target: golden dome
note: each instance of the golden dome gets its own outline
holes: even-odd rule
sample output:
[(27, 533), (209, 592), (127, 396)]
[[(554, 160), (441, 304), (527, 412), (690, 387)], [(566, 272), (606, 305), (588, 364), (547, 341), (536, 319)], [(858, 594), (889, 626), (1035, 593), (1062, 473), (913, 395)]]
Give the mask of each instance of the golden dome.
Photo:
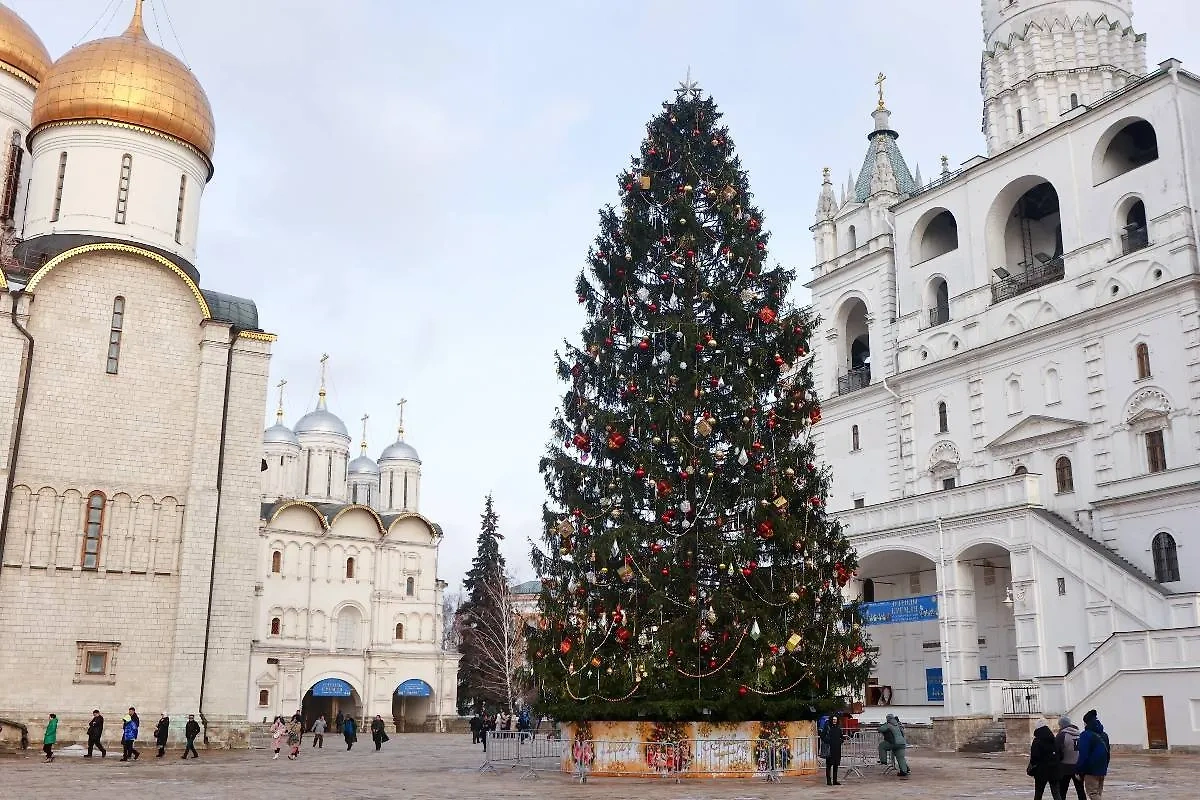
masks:
[(177, 57), (148, 40), (142, 21), (142, 0), (137, 0), (134, 15), (129, 27), (122, 35), (88, 42), (72, 49), (51, 66), (36, 94), (32, 118), (33, 131), (50, 124), (98, 120), (104, 120), (141, 127), (178, 139), (194, 147), (211, 160), (215, 141), (215, 124), (210, 104), (202, 87), (192, 72)]
[(48, 71), (52, 62), (50, 55), (42, 41), (27, 23), (5, 5), (0, 4), (0, 69), (11, 72), (36, 87)]

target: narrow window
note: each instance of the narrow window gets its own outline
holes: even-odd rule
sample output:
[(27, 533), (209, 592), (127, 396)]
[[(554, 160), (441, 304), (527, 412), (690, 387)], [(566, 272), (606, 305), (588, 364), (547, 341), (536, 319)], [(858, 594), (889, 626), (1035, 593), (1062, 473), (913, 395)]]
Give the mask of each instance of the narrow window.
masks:
[(942, 490), (950, 490), (956, 488), (956, 478), (952, 477), (942, 479)]
[(1074, 491), (1072, 465), (1070, 459), (1065, 456), (1056, 459), (1055, 466), (1056, 484), (1058, 493), (1070, 493)]
[(103, 493), (97, 491), (90, 494), (87, 501), (85, 524), (85, 534), (82, 553), (82, 565), (84, 569), (94, 570), (98, 568), (98, 562), (103, 535), (104, 515), (106, 498)]
[(358, 484), (355, 484), (352, 489), (352, 504), (359, 504), (359, 488)]
[(1065, 653), (1066, 673), (1070, 673), (1075, 667), (1075, 653), (1071, 650), (1067, 650)]
[(857, 240), (856, 229), (854, 225), (850, 225), (848, 229), (848, 242), (850, 251), (857, 249)]
[(1137, 377), (1139, 380), (1151, 377), (1151, 371), (1148, 347), (1147, 343), (1139, 343), (1135, 348), (1137, 368)]
[(388, 502), (388, 506), (390, 509), (395, 508), (394, 503), (394, 475), (389, 475), (389, 483)]
[(332, 472), (333, 454), (331, 452), (327, 454), (327, 483), (325, 497), (332, 497)]
[(873, 579), (866, 579), (863, 584), (862, 593), (862, 601), (867, 603), (875, 601), (875, 585)]
[(406, 595), (410, 597), (414, 596), (415, 592), (415, 579), (412, 577), (408, 577), (406, 581)]
[(266, 707), (269, 703), (269, 690), (264, 689), (259, 691), (258, 702), (259, 706)]
[(275, 574), (281, 574), (282, 554), (279, 550), (272, 553), (271, 568), (271, 572)]
[(106, 373), (114, 375), (118, 374), (121, 340), (123, 328), (123, 319), (125, 307), (125, 299), (119, 296), (114, 299), (107, 359)]
[(1018, 108), (1016, 114), (1017, 126), (1017, 130), (1019, 134), (1024, 132), (1024, 125), (1023, 110)]
[(1145, 436), (1147, 453), (1148, 472), (1155, 473), (1167, 470), (1163, 430), (1148, 431)]
[(345, 575), (346, 579), (353, 579), (355, 576), (355, 558), (348, 558), (346, 562)]
[(947, 404), (944, 402), (938, 402), (938, 415), (939, 433), (948, 433), (948, 413)]
[(405, 472), (403, 482), (403, 506), (405, 510), (409, 508), (409, 474)]
[(1019, 380), (1015, 379), (1008, 380), (1007, 389), (1008, 414), (1013, 415), (1017, 414), (1021, 412), (1021, 388)]
[(1057, 577), (1057, 591), (1059, 596), (1066, 596), (1066, 590), (1065, 577)]
[(1177, 547), (1174, 539), (1171, 534), (1164, 531), (1157, 534), (1152, 541), (1152, 548), (1156, 581), (1161, 583), (1179, 581), (1180, 574), (1177, 556)]
[(270, 635), (277, 636), (281, 635), (281, 620), (277, 617), (271, 618), (270, 627)]
[(310, 449), (306, 454), (305, 490), (306, 495), (311, 495), (311, 477), (313, 453)]
[(865, 498), (854, 498), (854, 508), (865, 508)]
[(0, 204), (0, 215), (5, 222), (12, 222), (15, 218), (15, 209), (19, 185), (19, 181), (24, 152), (21, 142), (20, 132), (14, 132), (11, 140), (6, 167), (6, 176), (2, 204)]
[(1028, 472), (1027, 468), (1023, 465), (1020, 465), (1015, 468), (1014, 475), (1026, 475)]
[(395, 634), (394, 638), (399, 641), (404, 639), (404, 625), (401, 623), (397, 623), (395, 627)]
[(132, 156), (129, 154), (125, 154), (122, 159), (122, 164), (120, 174), (115, 222), (118, 224), (125, 224), (128, 198), (130, 184), (132, 161)]
[(853, 425), (851, 431), (852, 445), (851, 452), (856, 452), (860, 450), (860, 437), (859, 428), (857, 425)]
[(1072, 93), (1070, 96), (1070, 108), (1073, 109), (1077, 108), (1079, 106), (1079, 102), (1077, 93)]
[(67, 164), (67, 152), (61, 152), (60, 158), (56, 190), (53, 208), (50, 221), (55, 222), (59, 221), (60, 216)]
[(187, 185), (187, 175), (181, 176), (177, 210), (177, 216), (175, 234), (175, 241), (182, 244), (182, 234)]

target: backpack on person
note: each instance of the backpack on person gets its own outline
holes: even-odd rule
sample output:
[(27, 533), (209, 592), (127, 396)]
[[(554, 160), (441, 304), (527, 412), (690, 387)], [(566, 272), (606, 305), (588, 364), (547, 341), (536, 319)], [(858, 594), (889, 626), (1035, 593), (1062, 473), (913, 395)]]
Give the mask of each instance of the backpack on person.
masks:
[(1061, 763), (1065, 765), (1074, 765), (1078, 763), (1078, 757), (1080, 730), (1073, 728), (1067, 728), (1060, 731), (1059, 735), (1061, 738)]

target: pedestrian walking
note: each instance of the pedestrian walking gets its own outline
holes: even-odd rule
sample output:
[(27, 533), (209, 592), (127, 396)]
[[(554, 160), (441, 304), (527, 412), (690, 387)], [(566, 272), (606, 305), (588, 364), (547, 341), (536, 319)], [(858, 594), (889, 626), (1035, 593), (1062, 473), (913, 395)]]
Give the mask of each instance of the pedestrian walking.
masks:
[(389, 741), (385, 728), (385, 723), (380, 715), (377, 715), (371, 723), (371, 727), (372, 739), (375, 745), (375, 750), (379, 752), (383, 743)]
[(286, 724), (282, 716), (276, 716), (271, 730), (272, 744), (274, 752), (273, 757), (273, 761), (279, 758), (280, 751), (287, 736)]
[(140, 752), (134, 746), (139, 733), (140, 720), (134, 707), (130, 707), (127, 714), (122, 720), (122, 741), (123, 755), (121, 761), (137, 760), (140, 756)]
[(1053, 800), (1062, 800), (1059, 789), (1060, 760), (1056, 747), (1055, 737), (1047, 725), (1041, 724), (1035, 729), (1031, 745), (1029, 762), (1026, 770), (1028, 775), (1035, 779), (1035, 800), (1042, 800), (1045, 789), (1049, 786)]
[(93, 757), (93, 749), (98, 748), (101, 753), (101, 758), (106, 757), (106, 749), (101, 742), (104, 724), (104, 719), (99, 710), (94, 709), (87, 728), (88, 744), (87, 754), (83, 757), (89, 758)]
[(1059, 730), (1056, 736), (1056, 750), (1059, 754), (1060, 764), (1059, 792), (1061, 800), (1065, 800), (1072, 783), (1074, 784), (1078, 800), (1087, 800), (1084, 789), (1082, 778), (1074, 773), (1078, 760), (1078, 745), (1080, 731), (1065, 714), (1059, 718)]
[(198, 754), (195, 748), (195, 740), (201, 731), (200, 725), (196, 721), (194, 715), (189, 714), (187, 722), (185, 726), (185, 751), (182, 757), (183, 761), (187, 759), (190, 752), (193, 759), (198, 758)]
[(353, 745), (357, 740), (357, 724), (354, 718), (350, 716), (346, 716), (343, 721), (342, 726), (342, 731), (347, 747), (347, 751), (351, 750)]
[(302, 724), (300, 712), (296, 712), (291, 719), (286, 724), (287, 740), (290, 747), (290, 751), (288, 756), (289, 760), (294, 760), (298, 759), (302, 737)]
[(57, 732), (58, 720), (56, 714), (50, 713), (45, 729), (43, 739), (43, 751), (45, 755), (44, 763), (51, 763), (54, 759), (53, 747), (57, 740)]
[(472, 744), (476, 744), (480, 741), (482, 733), (482, 721), (477, 711), (470, 719), (469, 724), (472, 735)]
[(157, 747), (157, 751), (156, 758), (161, 758), (164, 756), (169, 734), (169, 730), (170, 722), (168, 716), (164, 713), (160, 718), (155, 729), (155, 739)]
[(880, 763), (886, 764), (889, 751), (891, 754), (899, 777), (907, 777), (911, 771), (906, 759), (906, 741), (902, 726), (897, 716), (893, 714), (888, 714), (884, 725), (879, 728), (881, 739), (878, 750)]
[(323, 749), (323, 739), (327, 726), (324, 716), (322, 714), (312, 725), (311, 730), (314, 735), (312, 747)]
[(338, 735), (343, 735), (343, 727), (345, 719), (343, 712), (339, 710), (335, 718), (335, 730)]
[(1087, 800), (1101, 800), (1104, 784), (1110, 761), (1111, 752), (1109, 739), (1098, 717), (1096, 710), (1092, 708), (1084, 716), (1085, 729), (1079, 736), (1078, 749), (1078, 758), (1075, 768), (1075, 775), (1081, 775)]
[(843, 738), (843, 732), (836, 713), (829, 718), (829, 720), (821, 734), (821, 740), (824, 745), (826, 765), (826, 773), (827, 785), (841, 785), (838, 779)]

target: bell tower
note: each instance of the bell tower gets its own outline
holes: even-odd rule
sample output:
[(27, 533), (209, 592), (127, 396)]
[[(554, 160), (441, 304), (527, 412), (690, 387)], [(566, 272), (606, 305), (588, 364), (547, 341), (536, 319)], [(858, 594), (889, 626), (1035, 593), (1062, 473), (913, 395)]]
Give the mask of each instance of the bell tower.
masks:
[(1057, 123), (1061, 116), (1077, 106), (1093, 103), (1146, 72), (1146, 39), (1132, 29), (1133, 0), (981, 0), (985, 44), (981, 68), (981, 88), (983, 96), (983, 129), (991, 156)]

